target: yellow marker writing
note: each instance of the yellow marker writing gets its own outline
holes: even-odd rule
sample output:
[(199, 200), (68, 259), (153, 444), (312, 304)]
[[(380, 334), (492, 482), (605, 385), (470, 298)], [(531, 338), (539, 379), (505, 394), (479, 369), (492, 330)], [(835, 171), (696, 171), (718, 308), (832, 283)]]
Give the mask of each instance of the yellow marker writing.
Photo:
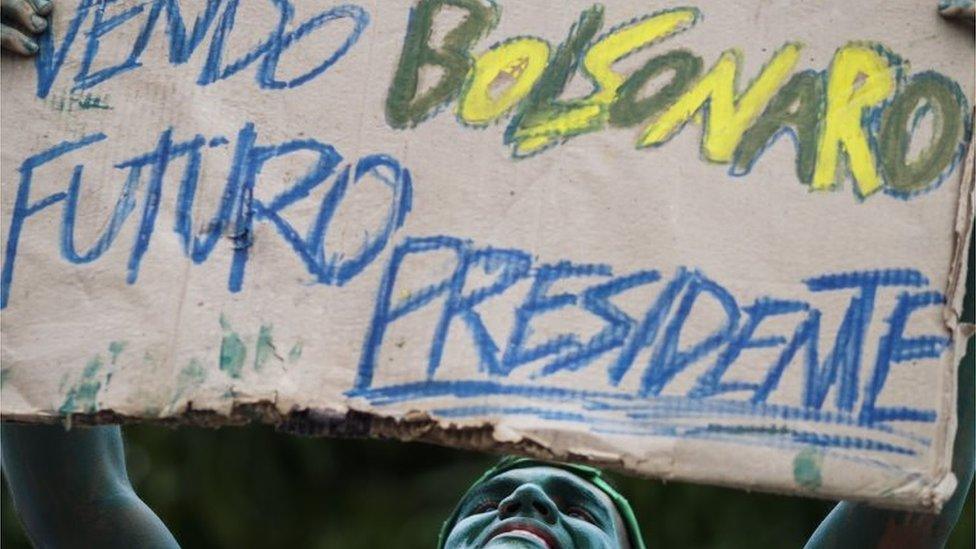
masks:
[(817, 160), (811, 188), (820, 190), (833, 188), (836, 183), (840, 149), (847, 153), (850, 170), (861, 196), (866, 197), (882, 187), (882, 182), (877, 170), (874, 156), (862, 123), (862, 118), (865, 110), (882, 102), (895, 90), (895, 79), (888, 59), (875, 48), (865, 44), (850, 44), (837, 51), (829, 69), (825, 118), (818, 142)]
[(690, 120), (697, 116), (704, 106), (708, 105), (707, 117), (703, 117), (705, 126), (702, 142), (703, 157), (713, 162), (726, 163), (731, 161), (735, 150), (745, 132), (755, 120), (791, 74), (799, 58), (800, 44), (788, 43), (776, 53), (744, 93), (737, 96), (736, 85), (741, 64), (740, 54), (735, 50), (727, 50), (704, 76), (646, 128), (638, 143), (639, 148), (663, 144), (672, 137)]
[(536, 38), (522, 37), (508, 41), (488, 50), (476, 59), (470, 72), (458, 108), (458, 116), (466, 124), (477, 126), (485, 126), (503, 116), (529, 94), (533, 87), (544, 72), (549, 59), (550, 47), (546, 41)]

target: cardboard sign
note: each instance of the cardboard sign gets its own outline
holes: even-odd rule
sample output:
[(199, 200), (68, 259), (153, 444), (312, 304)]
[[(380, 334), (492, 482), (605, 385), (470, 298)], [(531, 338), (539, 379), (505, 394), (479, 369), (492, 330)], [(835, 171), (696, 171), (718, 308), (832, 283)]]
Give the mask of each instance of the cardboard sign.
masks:
[(974, 182), (965, 160), (972, 124), (974, 61), (971, 32), (942, 21), (928, 4), (910, 0), (795, 2), (703, 2), (412, 0), (378, 2), (181, 0), (97, 2), (61, 2), (36, 62), (4, 56), (2, 110), (2, 418), (233, 423), (260, 419), (308, 433), (384, 436), (593, 463), (637, 474), (936, 510), (955, 487), (949, 464), (955, 421), (955, 369), (964, 340), (958, 318)]

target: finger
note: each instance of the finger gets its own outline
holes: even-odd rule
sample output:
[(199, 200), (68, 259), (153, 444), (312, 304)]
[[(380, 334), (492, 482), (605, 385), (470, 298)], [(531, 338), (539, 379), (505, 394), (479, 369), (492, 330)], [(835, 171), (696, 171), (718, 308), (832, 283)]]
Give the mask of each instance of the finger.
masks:
[(27, 56), (34, 55), (38, 49), (37, 43), (31, 38), (14, 28), (6, 25), (0, 25), (0, 46), (4, 50), (12, 51)]
[(25, 29), (38, 33), (44, 31), (47, 27), (47, 21), (36, 12), (33, 4), (27, 0), (0, 0), (0, 7), (3, 17), (13, 19), (22, 25)]
[(49, 0), (30, 0), (34, 7), (36, 12), (37, 13), (42, 16), (46, 16), (50, 14), (53, 10), (53, 1)]

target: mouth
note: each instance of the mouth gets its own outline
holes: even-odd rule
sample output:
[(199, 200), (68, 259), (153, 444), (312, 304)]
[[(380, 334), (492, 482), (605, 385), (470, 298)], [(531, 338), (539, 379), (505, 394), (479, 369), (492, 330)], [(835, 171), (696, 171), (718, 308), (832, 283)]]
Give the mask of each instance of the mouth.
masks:
[(559, 545), (552, 533), (545, 528), (527, 521), (507, 521), (495, 529), (486, 540), (485, 544), (496, 538), (503, 536), (508, 537), (515, 537), (535, 542), (538, 545), (547, 549), (559, 549)]

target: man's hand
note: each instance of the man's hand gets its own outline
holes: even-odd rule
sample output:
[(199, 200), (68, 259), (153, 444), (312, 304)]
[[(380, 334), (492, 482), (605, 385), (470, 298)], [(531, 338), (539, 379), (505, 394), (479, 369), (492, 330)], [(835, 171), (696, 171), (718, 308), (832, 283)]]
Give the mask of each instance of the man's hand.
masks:
[(976, 20), (976, 3), (972, 0), (941, 0), (939, 4), (939, 12), (944, 17), (965, 21), (973, 25)]
[(53, 8), (53, 0), (0, 0), (0, 15), (2, 19), (0, 26), (0, 44), (3, 50), (10, 51), (29, 56), (35, 54), (38, 50), (38, 45), (32, 36), (45, 31), (48, 27), (48, 22), (44, 17), (50, 14)]

